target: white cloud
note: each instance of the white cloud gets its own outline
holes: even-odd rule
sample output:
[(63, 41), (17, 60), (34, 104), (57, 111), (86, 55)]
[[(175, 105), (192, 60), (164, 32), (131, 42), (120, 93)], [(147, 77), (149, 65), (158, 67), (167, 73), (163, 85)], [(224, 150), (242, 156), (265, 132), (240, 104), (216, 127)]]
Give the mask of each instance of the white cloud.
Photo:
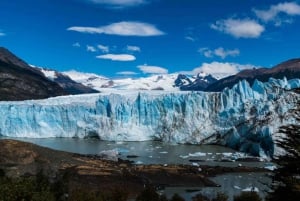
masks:
[(261, 10), (253, 9), (253, 10), (257, 17), (264, 21), (265, 22), (274, 21), (277, 26), (281, 25), (283, 23), (291, 23), (291, 20), (289, 19), (282, 19), (284, 18), (280, 17), (280, 13), (283, 13), (289, 16), (291, 16), (300, 15), (300, 5), (294, 2), (283, 2), (285, 3), (280, 3), (276, 5), (272, 5), (268, 10)]
[(234, 57), (238, 56), (240, 53), (241, 52), (237, 49), (231, 49), (233, 50), (227, 49), (227, 50), (222, 47), (219, 47), (219, 48), (212, 50), (208, 48), (201, 48), (197, 51), (199, 52), (205, 56), (205, 57), (210, 58), (214, 57), (215, 56), (222, 57), (220, 58), (224, 59), (229, 56)]
[(241, 71), (242, 70), (255, 68), (259, 68), (255, 66), (249, 64), (245, 65), (234, 63), (229, 63), (213, 62), (211, 63), (203, 63), (201, 66), (196, 68), (192, 70), (191, 74), (195, 74), (202, 73), (210, 74), (220, 79), (228, 76), (233, 75)]
[(112, 8), (122, 8), (126, 7), (137, 6), (148, 3), (148, 1), (144, 0), (88, 0), (90, 1), (97, 4), (101, 4), (106, 5)]
[(105, 59), (115, 61), (132, 61), (136, 60), (136, 57), (134, 55), (124, 54), (107, 54), (103, 55), (100, 55), (95, 58), (101, 59)]
[(93, 46), (87, 45), (86, 48), (87, 51), (90, 52), (95, 52), (98, 50)]
[(0, 36), (5, 36), (6, 34), (0, 30)]
[(133, 46), (127, 45), (126, 49), (129, 51), (136, 52), (140, 52), (141, 51), (140, 47), (136, 46)]
[(190, 41), (195, 42), (196, 40), (196, 39), (190, 36), (186, 36), (185, 39)]
[(155, 36), (164, 35), (165, 33), (156, 28), (154, 25), (146, 23), (141, 22), (123, 21), (122, 22), (114, 23), (105, 26), (97, 27), (77, 27), (79, 26), (70, 27), (66, 30), (80, 32), (82, 33), (99, 34), (117, 35), (122, 36), (139, 36), (143, 37), (150, 36)]
[(107, 46), (99, 44), (97, 47), (99, 48), (97, 49), (99, 49), (104, 53), (108, 53), (109, 51), (109, 46)]
[(136, 72), (128, 71), (121, 71), (123, 72), (118, 72), (115, 74), (127, 76), (133, 75), (136, 75), (137, 73)]
[(80, 43), (79, 42), (77, 42), (71, 45), (74, 47), (81, 47)]
[(204, 55), (205, 57), (210, 58), (214, 56), (213, 53), (213, 51), (208, 48), (204, 47), (206, 48), (201, 48), (197, 51), (200, 53)]
[(168, 69), (162, 67), (156, 66), (140, 65), (138, 66), (137, 66), (143, 73), (148, 74), (166, 74), (168, 73)]
[(257, 38), (264, 32), (265, 28), (257, 22), (255, 20), (245, 19), (238, 19), (228, 18), (230, 19), (216, 21), (216, 23), (211, 25), (211, 28), (218, 31), (231, 35), (237, 38)]

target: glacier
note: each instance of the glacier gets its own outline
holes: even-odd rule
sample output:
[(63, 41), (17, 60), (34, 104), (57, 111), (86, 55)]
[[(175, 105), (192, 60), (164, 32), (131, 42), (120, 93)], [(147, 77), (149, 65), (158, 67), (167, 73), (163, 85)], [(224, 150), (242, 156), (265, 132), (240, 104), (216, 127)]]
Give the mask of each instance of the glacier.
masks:
[(241, 81), (232, 88), (227, 88), (220, 92), (171, 92), (153, 91), (149, 92), (137, 91), (130, 91), (115, 93), (107, 93), (56, 97), (42, 100), (14, 101), (6, 101), (0, 102), (0, 135), (11, 137), (43, 138), (58, 137), (74, 137), (83, 138), (96, 137), (102, 140), (115, 141), (134, 141), (157, 140), (173, 143), (190, 143), (195, 144), (212, 143), (226, 146), (255, 155), (266, 156), (271, 156), (277, 151), (273, 141), (278, 137), (277, 130), (280, 126), (295, 121), (289, 110), (295, 108), (300, 99), (300, 95), (290, 89), (300, 88), (300, 79), (289, 80), (285, 79), (279, 80), (270, 78), (269, 82), (263, 83), (256, 80), (252, 86), (245, 80)]

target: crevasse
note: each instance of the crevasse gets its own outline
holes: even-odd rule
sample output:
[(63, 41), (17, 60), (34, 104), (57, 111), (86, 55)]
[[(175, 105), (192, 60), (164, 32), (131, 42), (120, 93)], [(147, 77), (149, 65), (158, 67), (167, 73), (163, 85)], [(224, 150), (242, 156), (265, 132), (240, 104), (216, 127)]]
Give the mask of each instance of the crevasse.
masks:
[(300, 79), (284, 80), (271, 79), (266, 83), (255, 81), (252, 87), (245, 81), (241, 81), (231, 89), (226, 89), (219, 93), (197, 92), (176, 92), (172, 93), (162, 92), (125, 92), (118, 94), (97, 94), (57, 97), (43, 100), (38, 100), (11, 102), (0, 102), (0, 135), (14, 137), (32, 137), (37, 138), (60, 137), (98, 137), (102, 140), (127, 141), (160, 140), (175, 143), (190, 143), (194, 144), (207, 143), (215, 143), (227, 146), (257, 155), (272, 155), (274, 151), (274, 138), (279, 126), (293, 121), (292, 115), (289, 114), (289, 110), (294, 108), (300, 96), (289, 89), (300, 87)]

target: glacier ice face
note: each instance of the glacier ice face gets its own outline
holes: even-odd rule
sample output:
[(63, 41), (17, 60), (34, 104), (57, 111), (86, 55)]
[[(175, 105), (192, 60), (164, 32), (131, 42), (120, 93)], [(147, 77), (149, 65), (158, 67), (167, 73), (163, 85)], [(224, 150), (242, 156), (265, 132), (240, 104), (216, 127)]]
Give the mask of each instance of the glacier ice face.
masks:
[(170, 93), (154, 91), (150, 92), (126, 92), (118, 94), (112, 94), (108, 93), (59, 97), (42, 100), (38, 100), (14, 102), (0, 102), (0, 135), (14, 137), (46, 138), (51, 137), (98, 137), (103, 140), (122, 141), (139, 141), (156, 139), (168, 142), (197, 144), (204, 143), (215, 143), (227, 146), (257, 155), (272, 155), (274, 151), (274, 134), (280, 125), (293, 121), (292, 117), (288, 114), (289, 109), (294, 108), (300, 98), (298, 94), (285, 90), (300, 87), (300, 79), (288, 80), (279, 80), (271, 79), (266, 83), (255, 81), (252, 87), (245, 81), (241, 81), (231, 89), (226, 89), (222, 92), (215, 93), (199, 92), (178, 92)]

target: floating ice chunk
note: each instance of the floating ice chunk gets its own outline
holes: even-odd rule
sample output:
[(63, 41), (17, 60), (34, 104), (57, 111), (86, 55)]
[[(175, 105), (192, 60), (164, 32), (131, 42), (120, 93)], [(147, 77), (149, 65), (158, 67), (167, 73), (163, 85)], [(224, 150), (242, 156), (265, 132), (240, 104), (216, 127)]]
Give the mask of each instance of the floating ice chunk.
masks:
[(259, 189), (256, 187), (248, 187), (242, 190), (244, 192), (259, 192)]
[(141, 161), (136, 161), (135, 163), (136, 165), (140, 165), (144, 163)]
[(119, 153), (117, 149), (113, 149), (111, 150), (105, 150), (100, 152), (99, 155), (101, 157), (104, 159), (114, 161), (118, 161), (118, 157)]
[(185, 159), (189, 158), (189, 155), (181, 155), (178, 157)]
[(266, 166), (264, 168), (268, 170), (273, 171), (277, 169), (277, 168), (278, 167), (273, 164), (266, 164)]
[(234, 154), (230, 152), (225, 152), (221, 154), (224, 156), (229, 157), (230, 157)]
[(241, 187), (235, 185), (234, 188), (240, 190), (241, 190)]
[(193, 162), (192, 165), (193, 166), (198, 167), (201, 166), (197, 163)]
[(167, 154), (169, 152), (165, 151), (163, 151), (158, 153), (162, 154)]
[(197, 152), (193, 153), (189, 153), (189, 156), (192, 157), (202, 157), (206, 156), (206, 153), (200, 152)]
[(117, 148), (118, 153), (121, 154), (125, 153), (129, 153), (129, 150), (125, 148)]

